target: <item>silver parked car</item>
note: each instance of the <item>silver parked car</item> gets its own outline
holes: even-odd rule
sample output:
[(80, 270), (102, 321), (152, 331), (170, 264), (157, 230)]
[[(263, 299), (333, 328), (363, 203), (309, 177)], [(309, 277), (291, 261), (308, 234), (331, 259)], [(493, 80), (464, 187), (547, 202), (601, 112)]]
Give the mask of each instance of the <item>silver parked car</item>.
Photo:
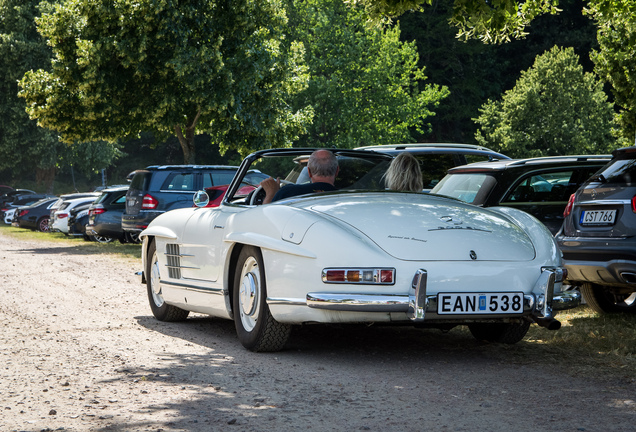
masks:
[(578, 285), (588, 305), (598, 313), (621, 312), (636, 313), (636, 146), (614, 150), (612, 160), (595, 174), (572, 195), (564, 213), (565, 217), (561, 232), (556, 237), (563, 254), (568, 274), (568, 281), (573, 285)]

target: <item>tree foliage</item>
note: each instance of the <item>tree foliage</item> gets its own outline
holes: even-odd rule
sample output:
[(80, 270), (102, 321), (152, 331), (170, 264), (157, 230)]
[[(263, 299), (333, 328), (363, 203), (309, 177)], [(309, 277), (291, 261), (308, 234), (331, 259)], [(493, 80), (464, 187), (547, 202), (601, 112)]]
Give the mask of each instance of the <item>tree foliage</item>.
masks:
[[(520, 38), (527, 34), (525, 27), (538, 16), (547, 13), (554, 14), (558, 12), (559, 0), (454, 0), (453, 13), (449, 22), (458, 29), (458, 37), (465, 40), (475, 38), (487, 43), (497, 43), (506, 42), (513, 38)], [(351, 4), (362, 5), (369, 14), (377, 19), (385, 17), (396, 17), (410, 10), (419, 9), (433, 5), (437, 0), (348, 0)]]
[(410, 132), (411, 127), (423, 134), (427, 128), (425, 120), (434, 114), (432, 110), (448, 93), (448, 89), (425, 83), (424, 68), (418, 67), (418, 56), (415, 44), (400, 41), (399, 26), (384, 29), (377, 26), (369, 26), (364, 11), (346, 6), (341, 0), (306, 0), (293, 2), (293, 11), (290, 16), (295, 38), (303, 42), (307, 50), (306, 59), (311, 75), (308, 88), (299, 94), (295, 101), (297, 107), (307, 104), (314, 106), (315, 117), (307, 135), (301, 138), (299, 145), (350, 147), (365, 145), (407, 142), (412, 140)]
[(593, 18), (597, 25), (597, 37), (600, 47), (591, 55), (595, 65), (595, 70), (599, 76), (610, 83), (617, 107), (619, 111), (617, 117), (620, 128), (619, 134), (623, 139), (625, 143), (634, 142), (636, 134), (636, 3), (632, 0), (589, 0), (587, 11)]
[(260, 147), (290, 145), (312, 113), (306, 108), (291, 112), (287, 103), (289, 95), (303, 88), (306, 80), (305, 71), (300, 61), (303, 51), (302, 46), (285, 39), (286, 14), (277, 0), (87, 0), (68, 0), (38, 20), (38, 29), (48, 40), (54, 55), (50, 70), (41, 69), (27, 73), (20, 83), (29, 114), (42, 126), (57, 130), (64, 141), (113, 140), (147, 131), (175, 135), (179, 138), (187, 164), (195, 161), (194, 135), (207, 131), (221, 150), (232, 148), (247, 151)]
[(0, 56), (3, 60), (0, 64), (0, 171), (10, 172), (11, 177), (16, 177), (37, 172), (37, 179), (45, 182), (47, 190), (52, 191), (53, 180), (56, 170), (73, 165), (83, 172), (93, 172), (109, 165), (117, 155), (116, 146), (92, 142), (70, 145), (61, 142), (53, 131), (38, 126), (27, 114), (25, 101), (18, 97), (18, 80), (29, 70), (48, 67), (51, 57), (51, 50), (36, 29), (35, 18), (54, 9), (50, 2), (40, 2), (36, 0), (0, 0)]
[(571, 48), (555, 47), (537, 58), (534, 65), (522, 73), (515, 87), (504, 94), (502, 100), (487, 102), (480, 110), (480, 116), (475, 120), (480, 126), (475, 138), (481, 144), (500, 151), (512, 157), (532, 157), (577, 154), (607, 153), (617, 146), (611, 135), (613, 124), (613, 109), (602, 89), (602, 84), (592, 73), (584, 73), (578, 57)]

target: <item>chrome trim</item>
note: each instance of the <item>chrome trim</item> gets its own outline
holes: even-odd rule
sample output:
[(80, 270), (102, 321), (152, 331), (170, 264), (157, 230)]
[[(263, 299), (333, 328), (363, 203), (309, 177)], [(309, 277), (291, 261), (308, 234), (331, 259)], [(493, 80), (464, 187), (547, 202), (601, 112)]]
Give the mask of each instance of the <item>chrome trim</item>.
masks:
[(597, 206), (608, 205), (630, 205), (631, 207), (631, 200), (615, 200), (617, 199), (609, 200), (600, 200), (586, 201), (582, 201), (575, 203), (580, 206), (583, 205), (591, 205), (597, 207)]
[[(306, 306), (313, 308), (326, 310), (360, 312), (404, 312), (408, 314), (412, 305), (410, 295), (355, 294), (313, 292), (307, 294)], [(519, 317), (519, 314), (510, 315), (500, 314), (468, 315), (464, 314), (437, 316), (437, 294), (428, 295), (419, 291), (419, 304), (423, 314), (431, 315), (433, 319), (441, 320), (474, 319), (490, 319), (513, 318)], [(524, 314), (526, 315), (533, 312), (536, 303), (534, 294), (524, 294)], [(414, 322), (419, 320), (411, 318)]]
[(174, 265), (166, 264), (166, 267), (170, 269), (189, 269), (200, 270), (200, 268), (198, 267), (194, 267), (178, 265)]
[(562, 276), (562, 270), (554, 267), (543, 267), (541, 275), (535, 284), (533, 291), (537, 297), (536, 311), (540, 314), (539, 318), (552, 318), (552, 306), (551, 306), (554, 293), (554, 285), (557, 278), (557, 271), (560, 270)]
[(552, 301), (552, 310), (565, 310), (574, 308), (580, 305), (581, 301), (581, 293), (576, 290), (567, 290), (569, 291), (560, 292), (554, 295)]
[(223, 294), (223, 288), (209, 288), (193, 285), (183, 283), (173, 282), (162, 279), (160, 284), (184, 288), (191, 291), (196, 291), (210, 293), (219, 295)]
[(424, 321), (426, 310), (429, 303), (426, 295), (427, 285), (427, 271), (423, 269), (419, 269), (415, 275), (412, 284), (412, 288), (409, 294), (409, 304), (407, 314), (412, 321)]
[(279, 305), (300, 306), (307, 306), (307, 300), (300, 298), (273, 298), (267, 297), (266, 301), (268, 305)]
[(407, 312), (409, 304), (409, 297), (401, 295), (356, 294), (328, 293), (307, 293), (306, 305), (312, 308), (341, 311), (376, 312)]

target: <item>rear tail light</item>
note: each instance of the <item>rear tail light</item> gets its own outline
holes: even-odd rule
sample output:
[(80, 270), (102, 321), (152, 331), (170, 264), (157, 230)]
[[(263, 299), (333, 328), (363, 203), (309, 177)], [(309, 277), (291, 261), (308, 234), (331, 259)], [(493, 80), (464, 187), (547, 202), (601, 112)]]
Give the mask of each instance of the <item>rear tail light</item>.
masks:
[(105, 208), (101, 208), (97, 207), (99, 208), (93, 208), (89, 210), (89, 216), (100, 215), (98, 214), (102, 214), (107, 211), (106, 210)]
[(141, 209), (156, 209), (158, 205), (158, 201), (153, 197), (152, 196), (147, 194), (143, 197)]
[(68, 213), (60, 212), (57, 213), (57, 218), (59, 219), (63, 219), (68, 217), (69, 215)]
[(564, 210), (563, 215), (565, 217), (566, 217), (571, 213), (573, 206), (575, 198), (575, 194), (571, 194), (571, 195), (567, 204)]
[(29, 213), (29, 210), (22, 210), (21, 212), (20, 210), (19, 217), (22, 217)]
[(395, 269), (381, 268), (329, 268), (322, 271), (322, 279), (324, 283), (338, 283), (361, 284), (375, 284), (390, 285), (394, 284), (395, 276)]
[(636, 194), (632, 199), (631, 201), (632, 207), (633, 212), (636, 213)]

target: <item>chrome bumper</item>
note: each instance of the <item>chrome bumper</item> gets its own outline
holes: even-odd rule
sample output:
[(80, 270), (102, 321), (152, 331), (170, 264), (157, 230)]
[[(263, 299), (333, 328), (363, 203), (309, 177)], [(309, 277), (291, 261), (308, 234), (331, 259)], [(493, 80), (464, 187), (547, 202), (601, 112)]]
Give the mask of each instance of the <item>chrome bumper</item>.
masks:
[[(307, 306), (318, 309), (337, 311), (401, 313), (406, 313), (409, 319), (415, 322), (423, 322), (428, 314), (433, 319), (444, 319), (462, 317), (471, 318), (495, 318), (499, 316), (487, 315), (472, 316), (460, 315), (442, 318), (437, 315), (437, 294), (428, 295), (426, 291), (427, 275), (426, 270), (419, 270), (415, 275), (409, 295), (348, 294), (338, 293), (318, 292), (308, 293), (306, 299)], [(581, 294), (575, 290), (554, 293), (554, 286), (559, 274), (555, 269), (545, 268), (537, 281), (532, 293), (524, 295), (524, 315), (530, 315), (536, 319), (551, 319), (555, 310), (565, 310), (579, 306), (581, 301)]]

